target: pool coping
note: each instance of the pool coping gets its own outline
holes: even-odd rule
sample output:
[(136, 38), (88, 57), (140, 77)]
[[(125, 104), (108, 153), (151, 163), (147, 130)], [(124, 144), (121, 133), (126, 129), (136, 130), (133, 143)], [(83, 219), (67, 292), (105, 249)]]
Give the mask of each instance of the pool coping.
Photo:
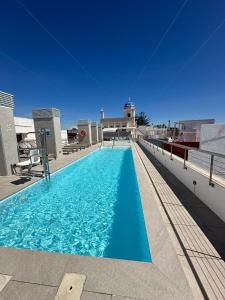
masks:
[[(157, 206), (157, 195), (147, 174), (133, 143), (131, 146), (143, 210), (147, 233), (152, 259), (152, 263), (148, 263), (116, 259), (92, 257), (27, 250), (22, 250), (10, 248), (0, 248), (0, 273), (12, 276), (11, 282), (11, 286), (15, 285), (19, 283), (37, 285), (51, 288), (55, 292), (60, 284), (65, 273), (73, 272), (87, 275), (84, 291), (108, 295), (113, 295), (141, 299), (192, 299), (192, 295), (184, 273), (176, 254), (164, 223)], [(7, 285), (1, 293), (7, 292)]]

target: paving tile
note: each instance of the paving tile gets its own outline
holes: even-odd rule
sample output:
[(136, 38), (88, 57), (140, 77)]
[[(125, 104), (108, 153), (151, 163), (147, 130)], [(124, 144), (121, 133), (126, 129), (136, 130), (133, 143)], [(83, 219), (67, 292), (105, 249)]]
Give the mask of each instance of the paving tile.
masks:
[(10, 281), (7, 285), (0, 293), (0, 299), (3, 300), (54, 300), (57, 290), (57, 288), (55, 287), (40, 285), (27, 283), (12, 281)]
[(66, 300), (64, 299), (71, 300), (80, 300), (81, 295), (83, 290), (85, 279), (86, 281), (86, 276), (82, 274), (70, 273), (65, 273), (65, 274), (61, 283), (58, 290), (55, 300)]
[(105, 294), (96, 293), (92, 292), (84, 291), (81, 296), (81, 300), (112, 300), (112, 299), (111, 295)]
[[(209, 268), (209, 266), (207, 262), (207, 259), (195, 257), (190, 257), (191, 261), (201, 281), (201, 285), (209, 299), (224, 299), (225, 291), (223, 286), (221, 289), (221, 282), (218, 286), (219, 280), (219, 279), (215, 273), (214, 272), (212, 268)], [(223, 282), (224, 284), (224, 280), (223, 278)]]
[(204, 297), (200, 287), (196, 279), (195, 275), (192, 271), (190, 267), (190, 264), (189, 257), (187, 257), (182, 255), (178, 257), (181, 262), (183, 269), (188, 280), (188, 282), (191, 288), (191, 290), (193, 294), (193, 299), (200, 300), (205, 300), (205, 297)]
[(95, 258), (93, 257), (86, 257), (85, 260), (76, 256), (71, 256), (68, 264), (66, 268), (66, 272), (72, 272), (85, 274), (87, 277), (84, 289), (92, 292), (127, 296), (129, 297), (157, 299), (157, 297), (164, 299), (172, 298), (174, 295), (181, 299), (192, 299), (188, 285), (183, 286), (183, 290), (177, 288), (178, 283), (182, 284), (183, 279), (185, 279), (184, 274), (180, 273), (175, 274), (177, 281), (177, 285), (166, 277), (154, 264), (120, 260)]
[(68, 261), (69, 256), (56, 253), (41, 252), (39, 251), (23, 250), (4, 248), (0, 248), (0, 273), (2, 273), (10, 275), (14, 275), (14, 279), (20, 281), (42, 284), (57, 286), (61, 283), (62, 278), (64, 274), (64, 270)]

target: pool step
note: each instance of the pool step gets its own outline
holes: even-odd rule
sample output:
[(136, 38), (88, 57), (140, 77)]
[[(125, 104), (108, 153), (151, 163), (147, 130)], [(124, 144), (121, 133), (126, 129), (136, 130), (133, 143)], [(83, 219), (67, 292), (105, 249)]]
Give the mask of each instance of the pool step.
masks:
[(70, 273), (65, 273), (65, 274), (61, 283), (59, 287), (58, 291), (56, 295), (55, 300), (80, 300), (86, 278), (86, 276), (82, 274)]

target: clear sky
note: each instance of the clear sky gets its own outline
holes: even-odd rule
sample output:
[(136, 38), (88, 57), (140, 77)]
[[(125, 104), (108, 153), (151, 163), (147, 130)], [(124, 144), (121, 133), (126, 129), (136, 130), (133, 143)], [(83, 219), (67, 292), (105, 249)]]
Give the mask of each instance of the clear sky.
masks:
[(219, 0), (119, 0), (59, 1), (47, 0), (31, 1), (25, 0), (1, 0), (0, 15), (0, 90), (14, 94), (15, 98), (15, 116), (30, 116), (32, 108), (55, 107), (61, 110), (63, 127), (71, 126), (79, 118), (97, 120), (99, 116), (99, 110), (104, 107), (106, 116), (120, 115), (125, 101), (130, 95), (139, 111), (145, 111), (154, 123), (165, 122), (173, 120), (204, 118), (216, 118), (217, 122), (225, 122), (225, 22), (225, 0)]

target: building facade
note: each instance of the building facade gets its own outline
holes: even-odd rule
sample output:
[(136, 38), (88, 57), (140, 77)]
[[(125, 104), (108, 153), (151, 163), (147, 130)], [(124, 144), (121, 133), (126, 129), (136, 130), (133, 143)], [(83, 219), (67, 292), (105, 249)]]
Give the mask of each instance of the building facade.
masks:
[(198, 120), (183, 120), (178, 122), (179, 126), (179, 137), (178, 137), (180, 141), (189, 142), (199, 142), (200, 140), (200, 134), (201, 126), (207, 124), (215, 124), (215, 119), (200, 119)]
[(15, 128), (17, 137), (17, 141), (19, 142), (23, 140), (26, 141), (33, 141), (36, 139), (34, 131), (35, 131), (34, 127), (34, 123), (32, 118), (16, 117), (14, 117)]
[(109, 117), (105, 118), (103, 108), (100, 112), (100, 120), (102, 128), (106, 130), (108, 128), (113, 128), (130, 133), (132, 137), (135, 137), (136, 133), (136, 127), (137, 129), (135, 118), (135, 107), (130, 98), (129, 98), (127, 102), (124, 106), (123, 117)]

